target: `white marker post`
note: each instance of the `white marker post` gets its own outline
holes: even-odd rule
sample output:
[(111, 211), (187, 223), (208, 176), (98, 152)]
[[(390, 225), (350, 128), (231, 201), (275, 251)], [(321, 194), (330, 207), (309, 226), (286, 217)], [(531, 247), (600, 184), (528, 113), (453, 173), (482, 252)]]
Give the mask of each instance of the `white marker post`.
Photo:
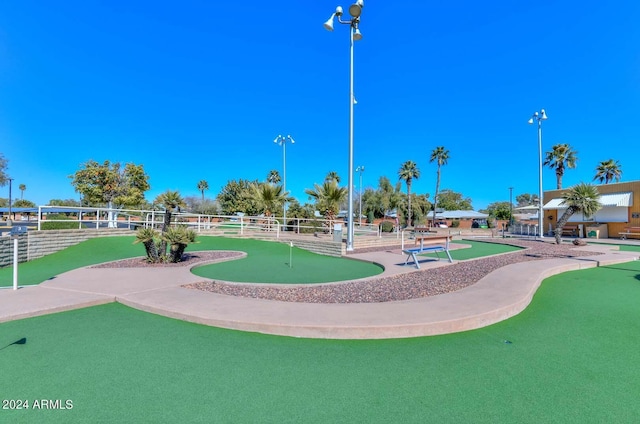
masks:
[(13, 256), (13, 290), (17, 290), (18, 288), (18, 237), (14, 235), (13, 242), (13, 249), (14, 247)]
[(292, 253), (293, 243), (294, 242), (290, 241), (290, 256), (289, 267), (292, 268)]
[(18, 245), (19, 239), (19, 235), (27, 233), (27, 226), (16, 226), (11, 228), (10, 235), (13, 240), (13, 290), (18, 290), (18, 258), (19, 250)]

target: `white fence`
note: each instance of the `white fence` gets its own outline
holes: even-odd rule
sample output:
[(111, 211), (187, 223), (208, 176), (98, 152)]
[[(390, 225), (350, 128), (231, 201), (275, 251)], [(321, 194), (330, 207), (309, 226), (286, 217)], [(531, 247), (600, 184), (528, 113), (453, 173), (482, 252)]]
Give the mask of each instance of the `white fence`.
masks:
[[(243, 235), (248, 232), (270, 233), (279, 239), (281, 231), (285, 231), (300, 234), (304, 233), (317, 234), (333, 234), (335, 229), (340, 228), (345, 236), (347, 229), (346, 221), (341, 220), (328, 220), (320, 218), (287, 218), (287, 226), (283, 225), (282, 218), (278, 217), (231, 215), (210, 215), (187, 213), (172, 213), (171, 225), (185, 225), (198, 232), (215, 230), (226, 234), (238, 234)], [(109, 228), (134, 229), (141, 227), (154, 228), (161, 228), (164, 223), (165, 211), (152, 210), (113, 209), (96, 207), (78, 207), (38, 206), (38, 214), (37, 227), (40, 231), (44, 223), (51, 222), (74, 222), (78, 224), (73, 227), (80, 229), (84, 228), (101, 229)], [(372, 224), (360, 224), (354, 221), (354, 234), (382, 237), (381, 226)], [(55, 215), (65, 215), (64, 219)]]

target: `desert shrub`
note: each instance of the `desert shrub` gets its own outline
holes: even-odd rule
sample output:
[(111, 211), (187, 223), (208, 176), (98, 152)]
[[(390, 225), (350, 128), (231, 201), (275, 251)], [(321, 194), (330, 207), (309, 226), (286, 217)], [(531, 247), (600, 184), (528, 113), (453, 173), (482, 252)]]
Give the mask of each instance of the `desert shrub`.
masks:
[(52, 230), (73, 229), (78, 229), (79, 225), (78, 221), (53, 222), (45, 221), (41, 223), (41, 230)]
[(458, 228), (460, 225), (460, 220), (454, 219), (453, 221), (452, 219), (451, 226), (453, 228)]
[(389, 221), (384, 221), (380, 224), (381, 228), (381, 231), (384, 232), (393, 232), (394, 226), (393, 222)]

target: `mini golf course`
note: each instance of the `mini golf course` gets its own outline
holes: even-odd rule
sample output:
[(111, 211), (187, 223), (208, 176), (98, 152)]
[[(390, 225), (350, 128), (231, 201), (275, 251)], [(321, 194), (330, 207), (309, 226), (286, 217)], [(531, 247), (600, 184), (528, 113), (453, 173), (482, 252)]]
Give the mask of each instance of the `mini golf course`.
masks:
[[(196, 243), (189, 246), (186, 251), (213, 250), (236, 250), (246, 252), (248, 258), (198, 268), (196, 274), (204, 277), (243, 282), (316, 283), (364, 278), (379, 274), (384, 270), (375, 264), (348, 259), (325, 256), (294, 247), (290, 255), (290, 244), (255, 240), (206, 236), (199, 236)], [(94, 238), (63, 250), (19, 265), (19, 285), (38, 284), (64, 272), (83, 267), (105, 262), (141, 256), (145, 255), (144, 247), (140, 244), (133, 244), (135, 237), (129, 236)], [(12, 285), (12, 266), (0, 267), (0, 287)]]
[[(297, 422), (536, 423), (635, 422), (640, 414), (640, 367), (636, 366), (640, 357), (640, 261), (617, 265), (566, 273), (546, 279), (526, 311), (506, 321), (478, 330), (442, 336), (409, 339), (349, 341), (287, 338), (213, 328), (165, 318), (112, 304), (0, 324), (0, 360), (4, 364), (1, 383), (3, 399), (72, 401), (72, 410), (0, 410), (3, 422)], [(26, 337), (26, 344), (9, 345)]]
[[(454, 260), (467, 260), (499, 254), (512, 252), (522, 250), (522, 248), (510, 245), (464, 239), (458, 242), (461, 244), (470, 245), (470, 248), (465, 248), (450, 250), (450, 254)], [(441, 258), (447, 255), (443, 254), (439, 256), (433, 253), (428, 254), (417, 255), (421, 256), (437, 258)]]

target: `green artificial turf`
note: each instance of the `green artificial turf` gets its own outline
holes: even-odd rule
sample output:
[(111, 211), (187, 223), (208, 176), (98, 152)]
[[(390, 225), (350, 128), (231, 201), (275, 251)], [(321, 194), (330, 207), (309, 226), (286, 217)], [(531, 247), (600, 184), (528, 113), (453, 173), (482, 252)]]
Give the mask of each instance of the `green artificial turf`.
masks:
[[(104, 262), (145, 255), (144, 247), (140, 244), (133, 244), (135, 237), (131, 236), (119, 236), (115, 237), (105, 237), (90, 239), (55, 253), (27, 262), (19, 264), (19, 285), (27, 285), (38, 284), (59, 274), (78, 268)], [(13, 266), (0, 267), (0, 287), (12, 285)]]
[(215, 237), (199, 237), (200, 243), (192, 246), (193, 250), (239, 250), (247, 252), (247, 257), (243, 259), (201, 266), (193, 269), (193, 273), (202, 277), (227, 281), (269, 283), (297, 284), (318, 283), (364, 278), (379, 274), (383, 271), (381, 267), (371, 263), (348, 259), (320, 255), (295, 247), (291, 248), (291, 267), (290, 263), (290, 245), (286, 243), (278, 243), (253, 240)]
[[(450, 254), (454, 260), (465, 260), (505, 253), (521, 250), (521, 248), (519, 247), (496, 243), (467, 240), (466, 239), (459, 242), (461, 244), (471, 245), (471, 248), (466, 248), (450, 250)], [(418, 256), (438, 258), (446, 258), (446, 253), (439, 253), (437, 256), (434, 252), (429, 254), (423, 254)]]
[[(198, 275), (225, 280), (262, 282), (303, 283), (336, 281), (368, 277), (383, 272), (382, 268), (370, 263), (319, 255), (297, 248), (293, 249), (292, 267), (289, 269), (289, 244), (255, 240), (205, 236), (198, 236), (197, 243), (188, 246), (187, 251), (210, 250), (240, 250), (248, 253), (248, 258), (215, 265), (198, 268)], [(38, 284), (57, 275), (74, 269), (99, 263), (146, 255), (142, 244), (133, 244), (135, 236), (118, 236), (91, 239), (58, 252), (19, 265), (19, 285)], [(12, 285), (12, 265), (0, 269), (0, 287)]]
[(618, 265), (567, 273), (546, 279), (528, 308), (514, 318), (482, 329), (449, 335), (408, 339), (345, 341), (289, 338), (219, 329), (161, 317), (112, 304), (0, 324), (0, 348), (25, 336), (28, 343), (0, 349), (2, 399), (56, 399), (73, 401), (72, 410), (0, 410), (3, 422), (147, 422), (225, 422), (318, 423), (341, 422), (391, 423), (634, 423), (640, 415), (640, 338), (640, 261)]
[(624, 244), (622, 245), (618, 245), (620, 250), (623, 251), (631, 251), (640, 252), (640, 246), (634, 245), (628, 245)]

